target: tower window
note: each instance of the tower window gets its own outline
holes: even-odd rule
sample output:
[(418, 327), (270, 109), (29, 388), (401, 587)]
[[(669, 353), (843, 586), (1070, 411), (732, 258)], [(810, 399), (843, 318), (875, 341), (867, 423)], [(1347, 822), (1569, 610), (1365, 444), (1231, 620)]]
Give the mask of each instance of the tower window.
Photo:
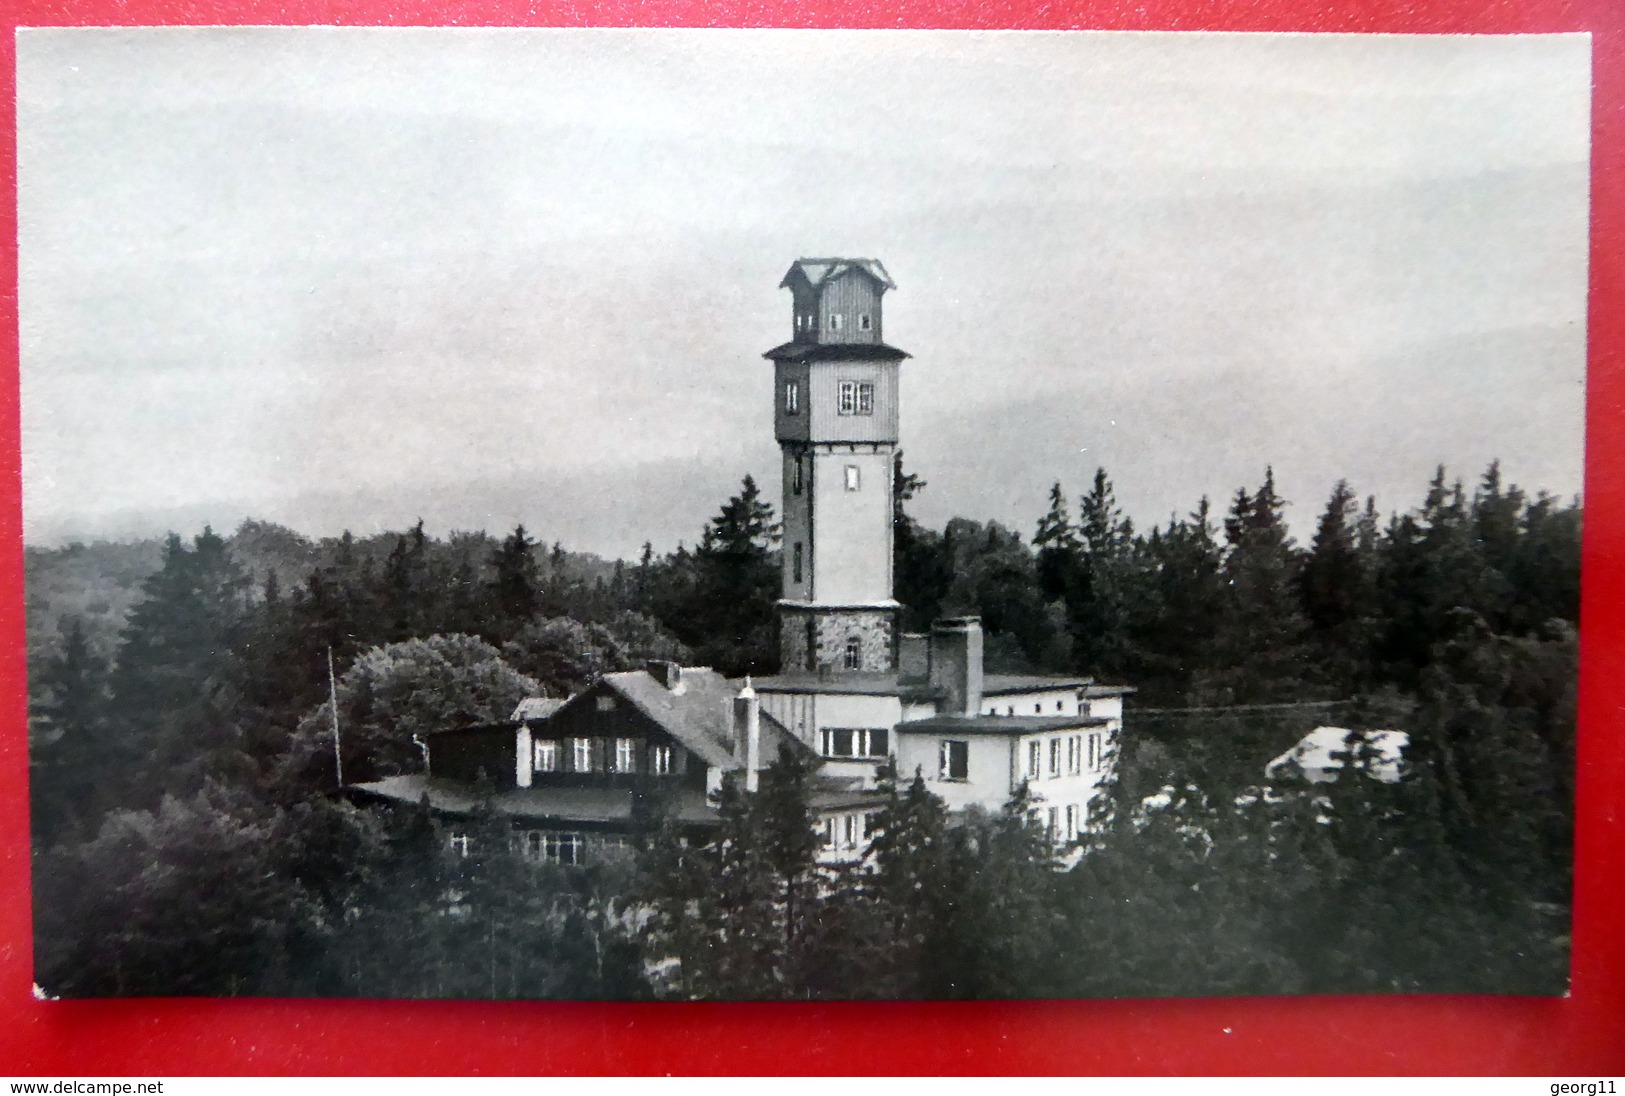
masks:
[(785, 384), (784, 405), (786, 414), (794, 415), (799, 413), (799, 381), (791, 380)]
[(797, 456), (794, 460), (792, 475), (792, 493), (799, 496), (803, 490), (803, 464), (801, 456)]
[(793, 544), (792, 559), (792, 583), (799, 583), (803, 582), (803, 546), (800, 541)]
[(874, 415), (874, 385), (869, 382), (840, 381), (838, 391), (838, 413), (842, 415)]
[(847, 639), (844, 654), (844, 664), (846, 669), (851, 670), (860, 669), (862, 656), (861, 643), (858, 637), (854, 636)]
[(858, 491), (860, 488), (860, 467), (857, 465), (847, 465), (845, 468), (845, 489), (848, 491)]
[(858, 318), (858, 324), (859, 330), (866, 332), (872, 330), (871, 316), (867, 313), (861, 313)]

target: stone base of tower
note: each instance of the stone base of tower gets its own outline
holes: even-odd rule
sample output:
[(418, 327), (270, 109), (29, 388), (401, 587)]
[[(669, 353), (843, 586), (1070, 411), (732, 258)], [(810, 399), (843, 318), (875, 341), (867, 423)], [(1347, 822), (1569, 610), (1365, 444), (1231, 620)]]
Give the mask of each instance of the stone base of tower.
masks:
[(779, 605), (781, 637), (781, 668), (784, 673), (815, 671), (827, 666), (834, 672), (895, 672), (897, 666), (898, 606), (831, 607), (781, 601)]

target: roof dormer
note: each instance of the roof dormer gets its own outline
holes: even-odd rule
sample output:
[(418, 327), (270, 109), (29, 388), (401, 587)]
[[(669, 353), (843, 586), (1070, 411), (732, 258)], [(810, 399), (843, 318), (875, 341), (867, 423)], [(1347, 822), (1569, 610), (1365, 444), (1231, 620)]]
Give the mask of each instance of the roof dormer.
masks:
[(879, 345), (882, 341), (882, 294), (895, 286), (881, 263), (876, 259), (802, 258), (792, 264), (779, 286), (792, 290), (793, 326), (792, 342), (830, 345)]

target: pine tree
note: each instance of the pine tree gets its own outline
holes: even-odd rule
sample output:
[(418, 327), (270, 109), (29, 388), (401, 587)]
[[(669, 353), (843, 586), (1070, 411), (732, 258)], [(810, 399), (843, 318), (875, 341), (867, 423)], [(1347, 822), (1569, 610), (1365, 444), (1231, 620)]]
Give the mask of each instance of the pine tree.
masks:
[(925, 528), (907, 511), (906, 504), (914, 499), (928, 484), (916, 474), (905, 471), (903, 450), (895, 454), (893, 479), (894, 503), (893, 520), (894, 592), (903, 607), (903, 629), (917, 631), (926, 630), (939, 615), (952, 578), (952, 571), (947, 562), (943, 536)]
[(956, 895), (948, 891), (947, 809), (943, 801), (929, 791), (918, 771), (903, 789), (893, 762), (888, 760), (877, 772), (877, 788), (886, 796), (883, 806), (870, 817), (868, 853), (875, 868), (860, 879), (861, 892), (872, 900), (883, 926), (885, 946), (876, 964), (875, 977), (892, 990), (878, 995), (910, 998), (924, 995), (930, 978), (926, 967), (928, 950), (948, 926)]
[(92, 822), (100, 781), (112, 777), (100, 761), (110, 744), (107, 740), (108, 666), (92, 649), (80, 618), (67, 620), (59, 650), (44, 661), (30, 682), (37, 695), (30, 706), (38, 726), (30, 726), (30, 776), (32, 836), (37, 845), (52, 844), (74, 825)]
[(1214, 644), (1220, 666), (1210, 684), (1220, 702), (1239, 703), (1302, 698), (1304, 684), (1313, 677), (1305, 645), (1306, 624), (1298, 596), (1299, 559), (1283, 517), (1284, 503), (1276, 493), (1272, 468), (1267, 468), (1264, 481), (1255, 493), (1239, 490), (1224, 524), (1228, 544), (1223, 569), (1229, 598)]
[(385, 563), (380, 600), (386, 619), (387, 638), (392, 643), (428, 634), (428, 616), (433, 600), (427, 574), (429, 545), (423, 522), (420, 518), (409, 533), (399, 536)]
[(1193, 682), (1211, 672), (1215, 664), (1213, 645), (1226, 604), (1226, 588), (1222, 570), (1223, 556), (1212, 521), (1209, 501), (1204, 495), (1195, 511), (1182, 520), (1170, 519), (1167, 528), (1146, 542), (1146, 583), (1140, 599), (1146, 611), (1137, 618), (1133, 639), (1137, 672), (1133, 679), (1144, 699), (1180, 706), (1190, 702)]
[(708, 663), (730, 674), (773, 672), (777, 667), (777, 622), (774, 606), (781, 585), (776, 552), (781, 533), (772, 508), (751, 476), (746, 475), (738, 494), (730, 498), (706, 527), (693, 559), (694, 579), (692, 591), (675, 614), (664, 621)]
[(1126, 664), (1127, 587), (1133, 546), (1133, 526), (1117, 506), (1112, 484), (1103, 468), (1097, 469), (1090, 491), (1081, 498), (1076, 537), (1081, 555), (1079, 573), (1066, 606), (1074, 667), (1081, 671), (1111, 678), (1122, 672)]
[(1361, 533), (1354, 494), (1345, 480), (1338, 480), (1321, 517), (1310, 550), (1304, 558), (1299, 580), (1303, 607), (1317, 648), (1322, 669), (1328, 681), (1344, 690), (1354, 687), (1361, 677), (1367, 654), (1366, 619), (1371, 597), (1370, 577), (1360, 544)]
[(235, 700), (234, 655), (246, 614), (246, 578), (236, 566), (223, 540), (206, 527), (189, 550), (176, 534), (167, 538), (163, 567), (143, 585), (145, 600), (134, 609), (124, 629), (112, 683), (112, 709), (119, 727), (103, 762), (122, 777), (102, 783), (114, 802), (135, 805), (154, 803), (163, 790), (189, 791), (199, 787), (204, 774), (235, 746), (235, 729), (228, 714)]
[(1038, 576), (1044, 594), (1051, 599), (1065, 599), (1079, 582), (1080, 554), (1081, 548), (1077, 530), (1071, 519), (1064, 490), (1060, 482), (1055, 482), (1049, 496), (1049, 510), (1039, 519), (1032, 543), (1038, 554)]
[(535, 552), (536, 544), (521, 523), (503, 542), (490, 561), (494, 573), (490, 583), (490, 603), (500, 623), (497, 632), (504, 639), (541, 609), (542, 589)]

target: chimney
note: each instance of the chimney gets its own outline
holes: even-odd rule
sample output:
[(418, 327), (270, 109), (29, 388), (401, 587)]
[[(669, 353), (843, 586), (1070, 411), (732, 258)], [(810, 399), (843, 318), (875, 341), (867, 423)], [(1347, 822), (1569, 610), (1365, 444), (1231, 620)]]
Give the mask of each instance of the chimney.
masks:
[(664, 660), (647, 660), (646, 665), (646, 671), (670, 691), (680, 695), (684, 690), (682, 675), (682, 667), (676, 662)]
[(745, 774), (745, 791), (755, 793), (758, 789), (761, 764), (760, 723), (760, 707), (757, 695), (747, 676), (745, 684), (733, 701), (733, 717), (735, 757), (743, 767)]
[(929, 679), (931, 666), (930, 649), (930, 638), (929, 634), (905, 633), (899, 637), (899, 675), (901, 679), (922, 681)]
[(983, 690), (983, 635), (979, 616), (965, 616), (941, 619), (933, 623), (930, 638), (929, 671), (931, 684), (943, 688), (947, 693), (943, 715), (975, 715), (979, 713)]
[(520, 722), (515, 733), (516, 786), (520, 788), (530, 787), (532, 783), (533, 762), (531, 729), (528, 723)]

